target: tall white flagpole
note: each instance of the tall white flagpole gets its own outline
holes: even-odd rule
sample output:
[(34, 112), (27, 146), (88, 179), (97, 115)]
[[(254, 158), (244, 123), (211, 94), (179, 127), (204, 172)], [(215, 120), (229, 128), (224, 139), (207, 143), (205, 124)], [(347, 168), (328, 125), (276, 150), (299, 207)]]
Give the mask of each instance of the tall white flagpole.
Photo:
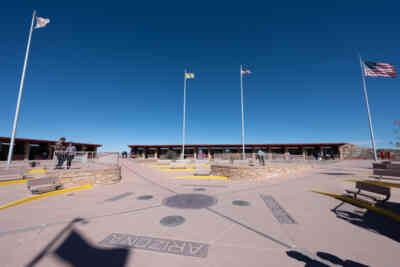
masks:
[(244, 113), (243, 96), (243, 72), (242, 65), (240, 65), (240, 78), (241, 96), (241, 108), (242, 126), (242, 159), (245, 160), (245, 140), (244, 123)]
[(26, 70), (29, 55), (31, 40), (34, 24), (35, 19), (36, 15), (36, 11), (34, 10), (33, 12), (31, 25), (30, 28), (25, 58), (23, 68), (22, 75), (20, 83), (18, 98), (17, 103), (16, 111), (14, 119), (13, 127), (10, 145), (9, 147), (8, 160), (7, 164), (10, 166), (12, 158), (14, 145), (15, 141), (16, 130), (18, 122), (19, 113), (21, 100)]
[(364, 64), (362, 60), (360, 55), (359, 55), (361, 71), (361, 73), (363, 84), (364, 94), (366, 102), (366, 106), (368, 115), (370, 131), (371, 141), (373, 149), (373, 153), (374, 161), (377, 161), (377, 156), (375, 143), (374, 136), (372, 120), (370, 112), (370, 110), (368, 98), (366, 86), (366, 83), (364, 69)]
[(186, 74), (186, 70), (185, 68), (184, 75), (184, 95), (183, 112), (183, 119), (182, 136), (182, 153), (181, 157), (183, 161), (184, 160), (185, 144), (185, 130), (186, 112), (186, 80), (187, 82)]

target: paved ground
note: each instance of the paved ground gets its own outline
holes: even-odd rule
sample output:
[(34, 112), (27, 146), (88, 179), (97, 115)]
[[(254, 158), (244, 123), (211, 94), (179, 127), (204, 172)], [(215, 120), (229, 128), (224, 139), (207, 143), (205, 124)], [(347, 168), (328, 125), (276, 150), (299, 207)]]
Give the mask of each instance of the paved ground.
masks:
[[(290, 176), (260, 181), (196, 180), (174, 178), (191, 173), (164, 173), (148, 164), (125, 160), (122, 163), (123, 179), (121, 183), (107, 186), (96, 186), (90, 189), (33, 201), (0, 211), (0, 250), (1, 266), (227, 266), (398, 266), (400, 231), (399, 225), (379, 216), (346, 204), (335, 211), (331, 210), (341, 202), (307, 191), (313, 189), (341, 194), (353, 184), (341, 181), (346, 178), (365, 177), (371, 174), (371, 161), (348, 161), (332, 164), (325, 164), (320, 167), (296, 176)], [(0, 187), (1, 203), (16, 199), (24, 195), (23, 188), (25, 183)], [(394, 192), (391, 201), (400, 203), (400, 190)]]

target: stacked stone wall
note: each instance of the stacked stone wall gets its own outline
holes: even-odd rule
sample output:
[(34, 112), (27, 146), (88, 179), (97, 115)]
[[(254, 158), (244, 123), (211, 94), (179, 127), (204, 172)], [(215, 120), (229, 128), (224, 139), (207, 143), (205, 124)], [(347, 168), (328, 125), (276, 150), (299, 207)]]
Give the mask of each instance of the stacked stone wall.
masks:
[(211, 175), (220, 176), (224, 176), (234, 180), (245, 179), (260, 179), (267, 178), (296, 173), (303, 171), (310, 170), (313, 166), (310, 164), (277, 164), (274, 166), (246, 166), (224, 165), (211, 165)]
[(115, 167), (111, 168), (99, 169), (75, 170), (66, 170), (53, 172), (49, 172), (45, 175), (50, 176), (55, 176), (59, 177), (64, 188), (72, 187), (77, 186), (88, 184), (112, 184), (120, 182), (121, 178), (121, 167)]

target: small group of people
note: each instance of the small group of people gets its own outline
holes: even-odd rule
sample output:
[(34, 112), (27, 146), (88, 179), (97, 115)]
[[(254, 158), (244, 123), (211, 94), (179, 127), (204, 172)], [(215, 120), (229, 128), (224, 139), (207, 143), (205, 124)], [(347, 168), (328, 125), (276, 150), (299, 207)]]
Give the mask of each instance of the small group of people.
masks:
[(320, 151), (317, 151), (313, 153), (313, 155), (316, 161), (317, 160), (330, 160), (328, 159), (334, 160), (336, 159), (336, 155), (332, 153), (330, 154), (324, 153)]
[(124, 158), (127, 158), (128, 156), (128, 155), (127, 151), (122, 151), (121, 155), (123, 159)]
[(56, 169), (62, 169), (62, 167), (65, 161), (67, 161), (67, 169), (70, 169), (72, 164), (72, 160), (74, 159), (75, 154), (77, 150), (75, 146), (74, 146), (72, 142), (66, 142), (66, 138), (65, 137), (61, 137), (55, 146), (55, 154), (57, 158), (57, 162)]
[(313, 153), (315, 160), (322, 160), (323, 156), (323, 153), (321, 151), (317, 151)]

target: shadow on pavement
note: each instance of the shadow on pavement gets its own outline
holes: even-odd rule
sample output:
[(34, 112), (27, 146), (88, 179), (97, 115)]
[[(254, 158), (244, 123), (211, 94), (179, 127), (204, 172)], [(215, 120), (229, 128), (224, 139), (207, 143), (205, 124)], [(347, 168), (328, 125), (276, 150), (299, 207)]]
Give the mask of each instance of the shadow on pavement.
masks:
[[(394, 240), (400, 243), (400, 224), (384, 216), (368, 210), (364, 212), (355, 210), (355, 211), (338, 210), (337, 208), (331, 210), (334, 212), (338, 218), (342, 219), (350, 223), (376, 233), (381, 234)], [(376, 204), (377, 207), (384, 208), (396, 213), (400, 214), (400, 203), (386, 202), (384, 206)]]
[[(104, 267), (108, 266), (119, 267), (124, 267), (126, 264), (129, 256), (130, 250), (123, 248), (117, 248), (109, 249), (97, 248), (91, 245), (78, 231), (73, 229), (74, 224), (79, 223), (87, 223), (84, 219), (77, 218), (68, 224), (31, 262), (26, 265), (26, 267), (31, 267), (36, 266), (46, 255), (54, 255), (71, 266), (76, 267), (84, 267), (89, 266)], [(65, 235), (66, 235), (61, 244), (54, 249), (56, 243), (60, 242)]]
[(334, 255), (328, 253), (322, 252), (317, 252), (317, 256), (323, 260), (324, 262), (321, 261), (317, 259), (314, 259), (300, 252), (291, 250), (293, 251), (287, 251), (286, 253), (288, 256), (297, 260), (305, 263), (304, 267), (328, 267), (333, 266), (330, 264), (335, 264), (336, 266), (351, 267), (368, 267), (368, 265), (366, 265), (349, 260), (343, 260)]

